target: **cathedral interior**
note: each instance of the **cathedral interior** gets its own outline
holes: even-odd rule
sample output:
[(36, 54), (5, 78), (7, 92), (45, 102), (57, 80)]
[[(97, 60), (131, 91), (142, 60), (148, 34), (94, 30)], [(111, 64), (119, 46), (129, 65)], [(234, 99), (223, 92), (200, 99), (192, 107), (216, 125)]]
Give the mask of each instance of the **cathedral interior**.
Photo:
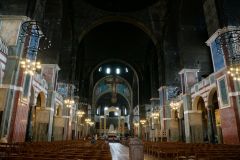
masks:
[(74, 141), (96, 136), (100, 139), (114, 137), (117, 141), (131, 137), (136, 137), (145, 142), (153, 143), (162, 142), (196, 143), (225, 145), (240, 144), (240, 0), (234, 0), (130, 0), (105, 0), (99, 1), (85, 0), (0, 0), (0, 138), (5, 139), (8, 143)]

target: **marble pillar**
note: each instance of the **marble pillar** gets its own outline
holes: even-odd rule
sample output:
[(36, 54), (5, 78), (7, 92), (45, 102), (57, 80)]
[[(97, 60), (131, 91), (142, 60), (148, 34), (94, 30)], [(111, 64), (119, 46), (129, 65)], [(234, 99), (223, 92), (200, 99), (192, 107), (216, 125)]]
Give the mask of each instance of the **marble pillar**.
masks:
[(107, 133), (106, 126), (106, 115), (104, 115), (104, 133), (105, 137)]
[[(9, 142), (15, 141), (24, 141), (26, 132), (27, 123), (28, 105), (21, 103), (21, 93), (23, 89), (22, 87), (23, 81), (22, 73), (20, 72), (20, 68), (19, 61), (22, 56), (23, 52), (23, 48), (24, 44), (19, 41), (18, 36), (20, 31), (21, 25), (24, 21), (28, 20), (28, 18), (23, 16), (8, 16), (0, 15), (1, 26), (0, 31), (0, 36), (5, 43), (8, 49), (8, 54), (6, 63), (5, 68), (5, 72), (0, 90), (0, 110), (2, 113), (2, 118), (0, 122), (1, 123), (0, 132), (0, 137), (7, 135)], [(15, 128), (16, 122), (16, 121), (20, 120), (19, 121), (25, 122), (21, 124), (19, 128)], [(24, 113), (17, 117), (17, 112), (21, 112)], [(17, 133), (22, 133), (20, 134)]]

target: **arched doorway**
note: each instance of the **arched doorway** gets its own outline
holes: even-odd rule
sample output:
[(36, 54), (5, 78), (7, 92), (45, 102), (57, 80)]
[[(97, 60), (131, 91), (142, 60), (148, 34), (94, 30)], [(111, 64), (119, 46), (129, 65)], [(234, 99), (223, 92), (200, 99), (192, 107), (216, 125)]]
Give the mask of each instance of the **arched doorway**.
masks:
[(210, 137), (211, 143), (222, 143), (223, 141), (222, 136), (221, 121), (219, 107), (218, 102), (217, 89), (215, 88), (210, 91), (209, 96), (208, 103), (209, 101), (209, 117), (210, 119), (209, 128), (212, 130), (208, 133), (210, 133)]
[(54, 141), (63, 140), (64, 126), (63, 120), (64, 120), (62, 116), (63, 108), (63, 106), (59, 104), (56, 104), (55, 108), (55, 112), (54, 117), (52, 136), (54, 137), (52, 137)]
[(205, 106), (205, 102), (202, 96), (196, 96), (193, 103), (193, 115), (191, 119), (190, 125), (190, 129), (192, 141), (193, 143), (197, 143), (208, 142), (208, 124), (207, 111)]
[(33, 133), (34, 129), (33, 129), (35, 122), (36, 106), (35, 92), (33, 88), (31, 88), (30, 102), (29, 105), (28, 118), (26, 132), (25, 141), (27, 142), (31, 142), (33, 139)]
[(96, 128), (99, 132), (97, 133), (100, 135), (105, 136), (113, 134), (115, 135), (124, 136), (125, 134), (129, 134), (129, 128), (130, 130), (129, 121), (129, 112), (130, 112), (129, 108), (129, 103), (127, 99), (122, 95), (118, 93), (116, 97), (116, 102), (113, 103), (112, 98), (112, 94), (113, 93), (109, 92), (102, 95), (98, 98), (96, 103), (98, 107), (95, 118), (98, 119), (97, 123)]
[(201, 115), (202, 121), (202, 126), (203, 140), (206, 144), (207, 141), (207, 144), (209, 140), (208, 135), (208, 122), (207, 111), (205, 105), (205, 103), (202, 97), (199, 97), (199, 99), (197, 105), (197, 110), (201, 110), (202, 112), (202, 117)]
[(32, 112), (32, 141), (47, 141), (48, 123), (46, 123), (46, 115), (47, 115), (44, 110), (41, 110), (46, 106), (45, 102), (46, 104), (45, 98), (45, 94), (42, 92), (40, 92), (37, 97), (36, 100), (36, 104), (33, 109)]
[(179, 122), (179, 140), (183, 142), (185, 142), (185, 126), (184, 122), (185, 124), (184, 119), (184, 110), (182, 102), (179, 108), (177, 114), (179, 115), (177, 115)]
[[(135, 71), (130, 67), (124, 63), (115, 61), (111, 61), (101, 64), (96, 68), (94, 73), (93, 80), (96, 79), (94, 84), (92, 98), (92, 102), (94, 111), (93, 114), (97, 117), (96, 129), (99, 130), (98, 135), (106, 135), (109, 129), (110, 125), (114, 127), (119, 135), (123, 135), (128, 132), (131, 127), (129, 122), (131, 118), (134, 118), (130, 114), (133, 109), (133, 94), (132, 85), (130, 85), (131, 80), (136, 78)], [(118, 107), (120, 112), (118, 115), (113, 115), (116, 113), (115, 111), (111, 112), (109, 110), (107, 115), (104, 113), (108, 110), (105, 110), (106, 106), (107, 108), (114, 107)], [(138, 95), (135, 93), (136, 98), (134, 99), (138, 99)], [(106, 71), (111, 71), (111, 74)], [(138, 90), (138, 87), (134, 89)], [(127, 123), (127, 128), (125, 124), (125, 123)], [(112, 122), (112, 125), (109, 123)], [(125, 117), (130, 116), (127, 118)]]

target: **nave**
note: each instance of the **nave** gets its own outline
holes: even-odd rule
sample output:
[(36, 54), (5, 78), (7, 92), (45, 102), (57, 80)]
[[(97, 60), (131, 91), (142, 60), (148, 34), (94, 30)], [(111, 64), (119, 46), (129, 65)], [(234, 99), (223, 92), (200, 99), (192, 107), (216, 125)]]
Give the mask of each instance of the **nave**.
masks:
[[(90, 139), (86, 140), (62, 141), (49, 142), (15, 143), (0, 143), (0, 160), (50, 160), (54, 159), (63, 160), (71, 160), (69, 159), (78, 160), (130, 160), (132, 156), (132, 160), (156, 160), (154, 159), (167, 160), (231, 160), (235, 160), (239, 159), (240, 155), (240, 145), (209, 144), (198, 143), (189, 143), (189, 144), (178, 142), (156, 142), (144, 141), (138, 144), (131, 143), (132, 139), (129, 141), (117, 143), (109, 143), (103, 140), (93, 140)], [(142, 145), (142, 149), (139, 150), (139, 145)], [(143, 153), (145, 154), (139, 159), (139, 157)], [(134, 151), (131, 154), (130, 150)]]
[[(80, 140), (76, 141), (68, 141), (48, 142), (44, 142), (22, 143), (0, 143), (0, 160), (10, 159), (11, 160), (31, 160), (35, 159), (42, 160), (50, 160), (54, 159), (65, 160), (75, 159), (86, 160), (84, 159), (93, 160), (129, 160), (129, 147), (120, 143), (106, 143), (105, 141), (99, 140), (95, 141), (95, 142), (87, 140)], [(145, 154), (144, 156), (144, 160), (153, 160), (153, 156)]]

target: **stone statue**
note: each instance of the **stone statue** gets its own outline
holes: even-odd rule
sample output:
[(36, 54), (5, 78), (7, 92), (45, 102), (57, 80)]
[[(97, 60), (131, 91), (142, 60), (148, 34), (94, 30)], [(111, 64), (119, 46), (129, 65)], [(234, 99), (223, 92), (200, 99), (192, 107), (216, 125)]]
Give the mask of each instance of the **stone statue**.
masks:
[(112, 124), (110, 124), (109, 131), (107, 132), (112, 133), (114, 133), (115, 132), (114, 127), (114, 125)]

